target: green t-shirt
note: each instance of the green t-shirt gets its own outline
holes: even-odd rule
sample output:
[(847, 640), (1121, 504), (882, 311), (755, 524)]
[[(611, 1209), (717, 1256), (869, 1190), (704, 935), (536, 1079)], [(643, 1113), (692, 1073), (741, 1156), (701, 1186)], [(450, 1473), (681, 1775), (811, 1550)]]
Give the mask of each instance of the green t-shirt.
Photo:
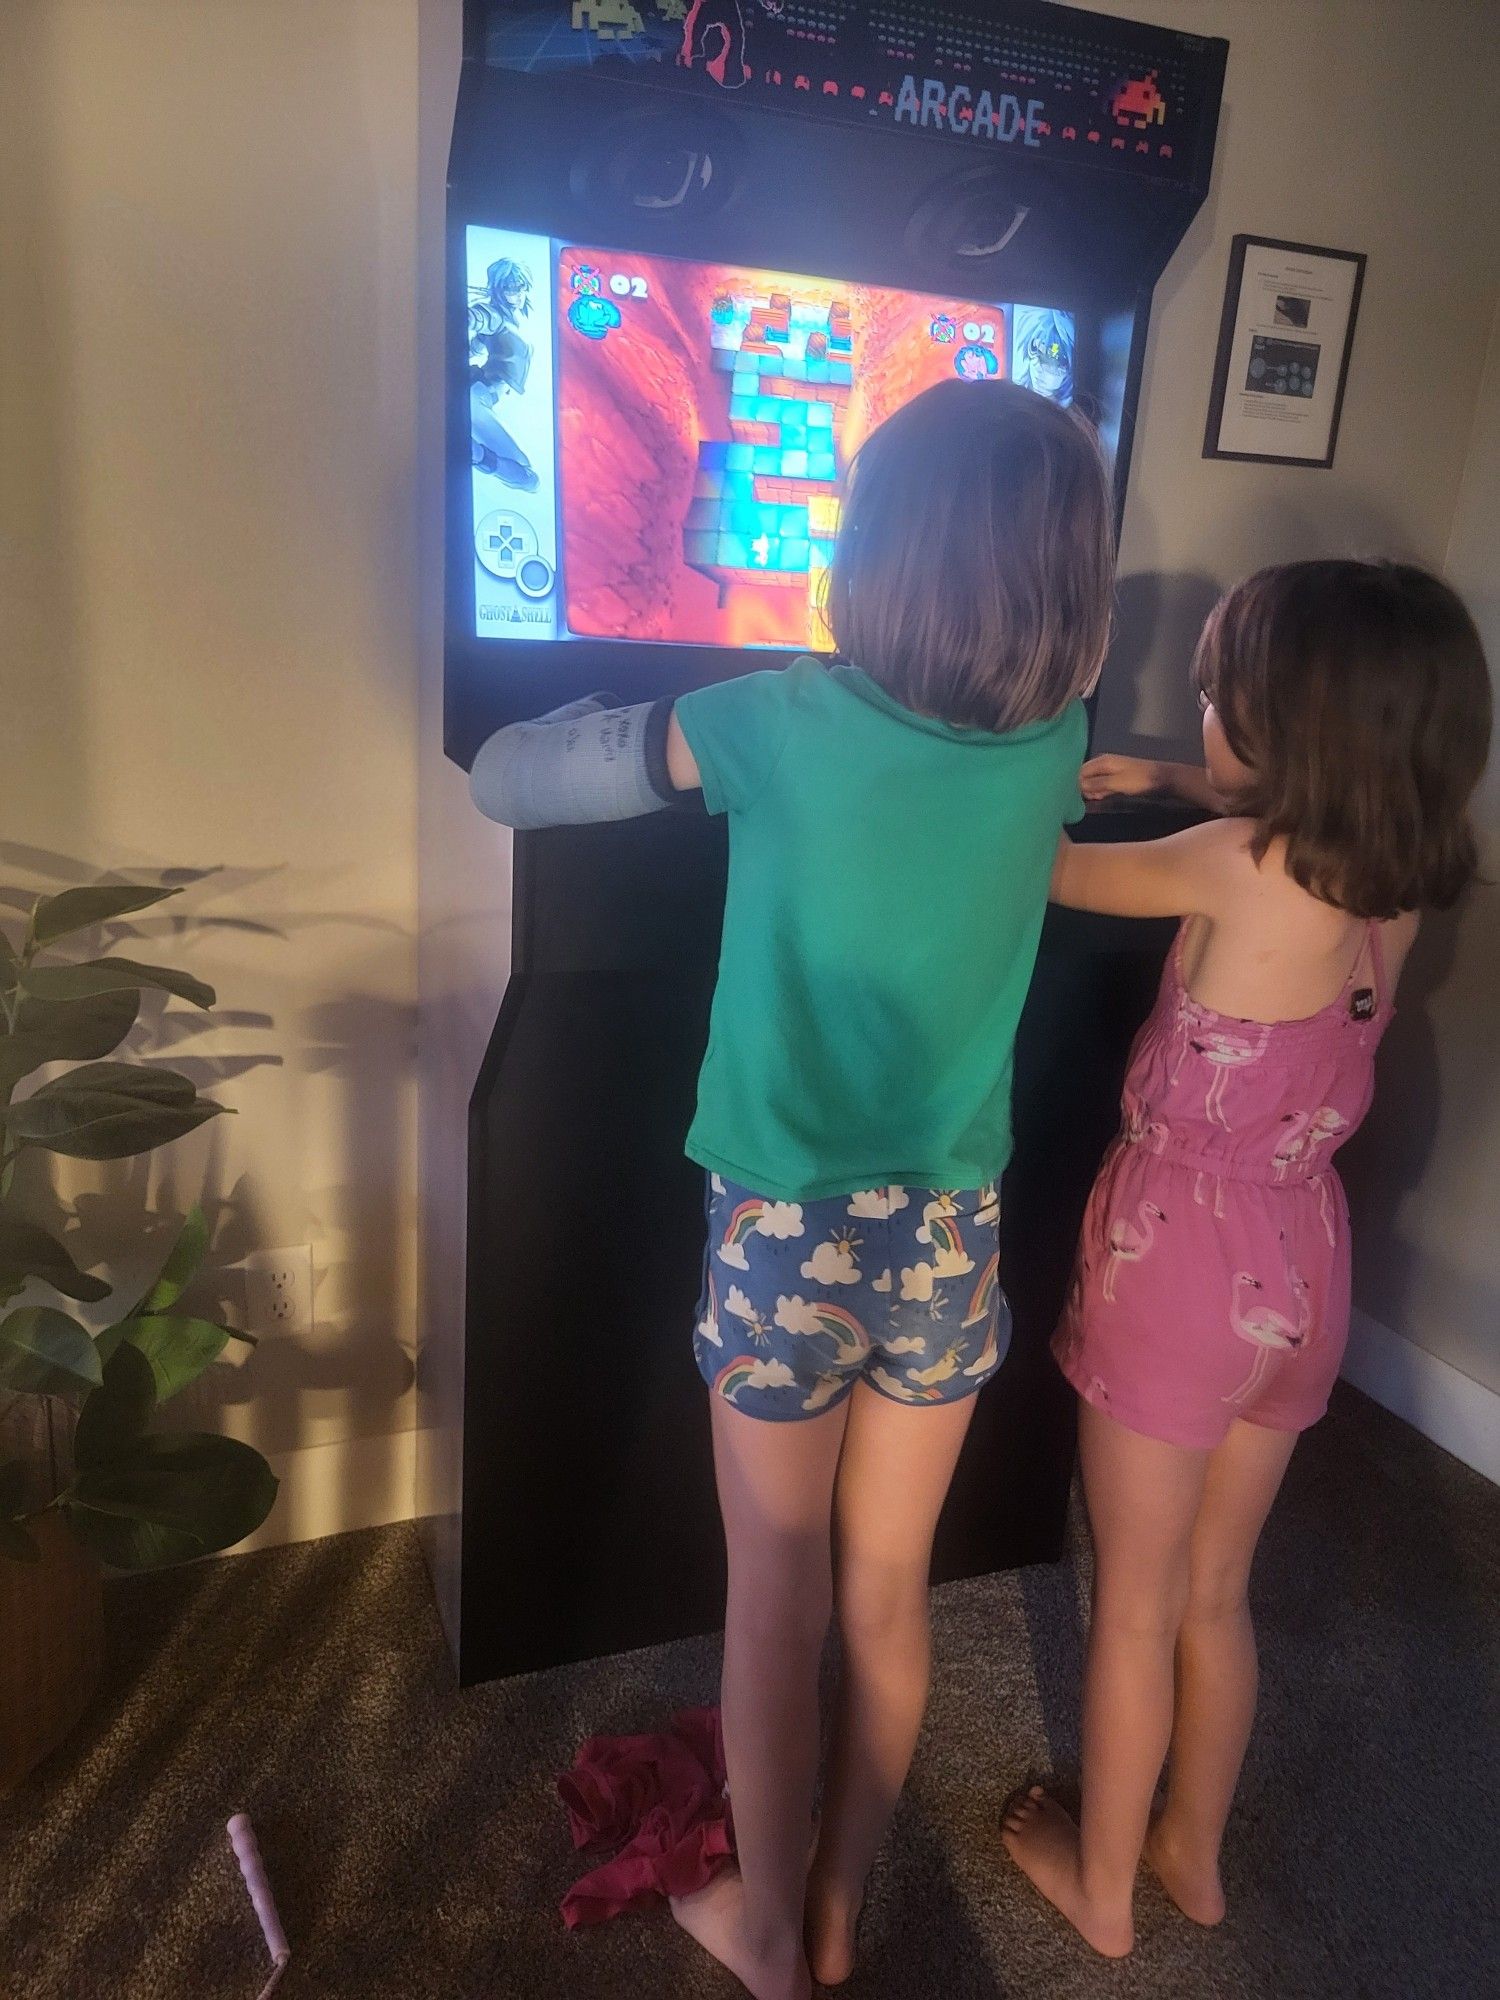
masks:
[(858, 669), (802, 658), (783, 671), (762, 671), (683, 695), (675, 712), (699, 767), (708, 810), (730, 814), (730, 859), (723, 939), (708, 1045), (686, 1152), (696, 1162), (772, 1198), (810, 1200), (892, 1183), (951, 1189), (978, 1187), (997, 1177), (1010, 1157), (1013, 1038), (1031, 977), (1060, 828), (1082, 815), (1077, 779), (1086, 744), (1086, 716), (1076, 701), (1057, 718), (999, 735), (914, 714)]

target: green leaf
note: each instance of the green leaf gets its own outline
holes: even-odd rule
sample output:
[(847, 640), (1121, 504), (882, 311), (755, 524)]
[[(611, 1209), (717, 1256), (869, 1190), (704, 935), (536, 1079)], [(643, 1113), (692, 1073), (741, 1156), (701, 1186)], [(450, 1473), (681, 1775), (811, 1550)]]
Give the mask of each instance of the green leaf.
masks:
[(103, 1465), (120, 1456), (141, 1436), (156, 1404), (156, 1378), (148, 1358), (130, 1344), (120, 1346), (104, 1363), (102, 1385), (85, 1399), (74, 1436), (74, 1461), (79, 1470)]
[(139, 1014), (140, 990), (124, 989), (89, 999), (49, 1004), (23, 995), (18, 1011), (15, 1033), (0, 1032), (0, 1092), (7, 1094), (21, 1078), (42, 1065), (58, 1061), (89, 1061), (109, 1056), (129, 1032)]
[(13, 1520), (0, 1520), (0, 1556), (23, 1562), (36, 1563), (41, 1560), (41, 1552), (33, 1538), (24, 1526)]
[(238, 1440), (200, 1432), (145, 1435), (106, 1465), (81, 1469), (64, 1502), (70, 1523), (83, 1541), (115, 1567), (137, 1569), (231, 1546), (260, 1526), (274, 1501), (278, 1483), (260, 1454)]
[(180, 888), (122, 884), (79, 887), (39, 899), (32, 913), (32, 934), (38, 946), (47, 945), (70, 933), (153, 906), (180, 893)]
[(69, 965), (48, 967), (34, 965), (23, 970), (20, 980), (24, 991), (44, 1000), (67, 1001), (94, 997), (102, 993), (147, 988), (167, 991), (204, 1009), (212, 1007), (216, 997), (213, 987), (177, 969), (149, 965), (126, 958), (106, 958)]
[(177, 1300), (199, 1270), (209, 1245), (210, 1228), (201, 1206), (195, 1204), (184, 1219), (180, 1232), (155, 1284), (136, 1308), (136, 1315), (163, 1312)]
[(10, 1141), (41, 1146), (70, 1157), (111, 1160), (146, 1152), (182, 1136), (226, 1108), (209, 1100), (200, 1100), (190, 1079), (173, 1070), (116, 1063), (100, 1063), (85, 1066), (48, 1084), (1, 1113)]
[(126, 1321), (123, 1341), (146, 1358), (154, 1376), (156, 1401), (163, 1403), (203, 1373), (221, 1355), (230, 1336), (228, 1330), (203, 1319), (152, 1314)]
[(0, 1208), (0, 1297), (12, 1296), (28, 1278), (39, 1278), (66, 1296), (82, 1302), (96, 1302), (109, 1295), (110, 1285), (79, 1270), (65, 1245), (43, 1228)]
[(0, 1321), (0, 1386), (30, 1393), (65, 1393), (98, 1386), (102, 1379), (101, 1363), (89, 1331), (65, 1313), (49, 1307), (18, 1308)]

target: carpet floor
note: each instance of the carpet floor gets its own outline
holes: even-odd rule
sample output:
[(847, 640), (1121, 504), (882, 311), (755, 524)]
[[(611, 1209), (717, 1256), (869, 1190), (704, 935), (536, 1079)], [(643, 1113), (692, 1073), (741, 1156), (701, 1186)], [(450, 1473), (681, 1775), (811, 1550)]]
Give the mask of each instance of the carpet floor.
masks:
[[(0, 1807), (0, 1995), (20, 2000), (254, 2000), (266, 1964), (223, 1829), (233, 1809), (252, 1812), (294, 1955), (277, 2000), (733, 2000), (739, 1989), (658, 1913), (568, 1935), (556, 1904), (576, 1870), (552, 1780), (587, 1733), (652, 1727), (674, 1707), (714, 1699), (717, 1643), (699, 1640), (457, 1692), (413, 1531), (403, 1525), (112, 1584), (107, 1690), (74, 1740)], [(1257, 1564), (1264, 1704), (1224, 1857), (1230, 1919), (1213, 1934), (1193, 1928), (1142, 1878), (1137, 1953), (1121, 1965), (1093, 1958), (1008, 1864), (995, 1837), (1001, 1801), (1022, 1780), (1076, 1770), (1083, 1561), (951, 1585), (934, 1593), (937, 1671), (931, 1710), (899, 1821), (873, 1879), (850, 2000), (1303, 2000), (1480, 2000), (1499, 1995), (1496, 1667), (1500, 1622), (1500, 1492), (1347, 1389), (1298, 1454)]]

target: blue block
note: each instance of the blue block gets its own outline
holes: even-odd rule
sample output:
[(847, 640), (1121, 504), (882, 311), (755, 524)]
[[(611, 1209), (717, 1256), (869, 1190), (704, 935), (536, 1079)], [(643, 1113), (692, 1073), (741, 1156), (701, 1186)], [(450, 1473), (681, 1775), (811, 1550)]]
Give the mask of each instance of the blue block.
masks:
[(831, 563), (834, 545), (831, 540), (813, 539), (809, 545), (810, 553), (809, 568), (815, 571), (826, 569)]
[(805, 537), (783, 539), (780, 545), (781, 569), (794, 572), (806, 571), (810, 566), (811, 543)]
[(727, 450), (726, 467), (731, 470), (748, 472), (752, 469), (754, 446), (748, 443), (735, 442), (728, 445)]
[(829, 379), (829, 363), (825, 357), (818, 357), (807, 360), (807, 380), (811, 382), (826, 383)]
[(689, 565), (711, 567), (716, 564), (719, 538), (714, 532), (696, 532), (690, 528), (684, 535), (684, 559)]
[(778, 511), (776, 530), (782, 537), (806, 537), (808, 530), (808, 509), (804, 506), (787, 506)]
[(721, 503), (717, 497), (709, 498), (695, 498), (688, 507), (684, 524), (687, 531), (715, 530), (719, 527)]
[[(723, 475), (722, 496), (726, 503), (752, 500), (754, 496), (754, 480), (752, 472), (747, 469), (743, 471), (728, 471)], [(753, 446), (745, 449), (753, 451)]]
[(722, 491), (725, 475), (721, 470), (708, 470), (700, 465), (694, 484), (693, 493), (695, 498), (717, 498)]
[(833, 408), (828, 402), (816, 401), (807, 405), (807, 411), (809, 427), (830, 428), (833, 422)]
[(747, 539), (741, 535), (731, 534), (720, 534), (717, 538), (717, 545), (714, 559), (717, 566), (732, 568), (745, 568), (749, 566), (749, 551)]
[(806, 449), (795, 448), (782, 450), (780, 470), (783, 476), (792, 477), (806, 477), (808, 473), (809, 456)]
[(700, 469), (721, 470), (726, 462), (726, 455), (730, 448), (726, 441), (705, 441), (699, 445), (698, 457)]
[(766, 530), (767, 524), (764, 510), (759, 502), (749, 501), (735, 504), (729, 513), (729, 524), (734, 533), (752, 539)]
[(829, 363), (830, 369), (829, 380), (833, 383), (845, 386), (852, 386), (852, 365), (847, 361), (833, 361)]
[(736, 351), (728, 348), (715, 347), (711, 351), (711, 366), (721, 372), (734, 373), (738, 368), (739, 357)]
[(775, 423), (780, 419), (781, 409), (779, 399), (772, 397), (762, 397), (755, 400), (755, 420), (764, 423)]
[(833, 481), (837, 475), (836, 458), (830, 450), (825, 453), (809, 454), (809, 478), (820, 481)]
[(759, 474), (775, 474), (781, 470), (780, 462), (782, 454), (777, 447), (768, 445), (755, 447), (754, 471)]
[(786, 379), (801, 381), (806, 380), (807, 362), (805, 356), (787, 357), (783, 370)]

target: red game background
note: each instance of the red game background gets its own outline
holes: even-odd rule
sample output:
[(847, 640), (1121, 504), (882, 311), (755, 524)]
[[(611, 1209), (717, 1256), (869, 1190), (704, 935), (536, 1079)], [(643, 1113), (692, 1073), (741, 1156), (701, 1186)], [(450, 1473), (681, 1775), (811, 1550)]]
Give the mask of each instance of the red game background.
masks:
[[(797, 303), (848, 303), (853, 336), (853, 384), (838, 435), (838, 470), (878, 422), (927, 386), (952, 378), (964, 321), (980, 316), (994, 325), (1001, 373), (1008, 372), (1008, 317), (1004, 308), (849, 283), (568, 247), (558, 261), (558, 382), (561, 506), (567, 624), (575, 634), (667, 642), (802, 647), (816, 638), (804, 592), (774, 585), (733, 587), (721, 607), (717, 583), (683, 561), (683, 525), (694, 482), (699, 438), (729, 439), (729, 376), (712, 367), (710, 307), (720, 292), (789, 293)], [(646, 279), (648, 297), (615, 299), (622, 322), (601, 341), (580, 335), (567, 320), (573, 273), (581, 265)], [(961, 329), (952, 344), (934, 343), (929, 323), (943, 312)]]

